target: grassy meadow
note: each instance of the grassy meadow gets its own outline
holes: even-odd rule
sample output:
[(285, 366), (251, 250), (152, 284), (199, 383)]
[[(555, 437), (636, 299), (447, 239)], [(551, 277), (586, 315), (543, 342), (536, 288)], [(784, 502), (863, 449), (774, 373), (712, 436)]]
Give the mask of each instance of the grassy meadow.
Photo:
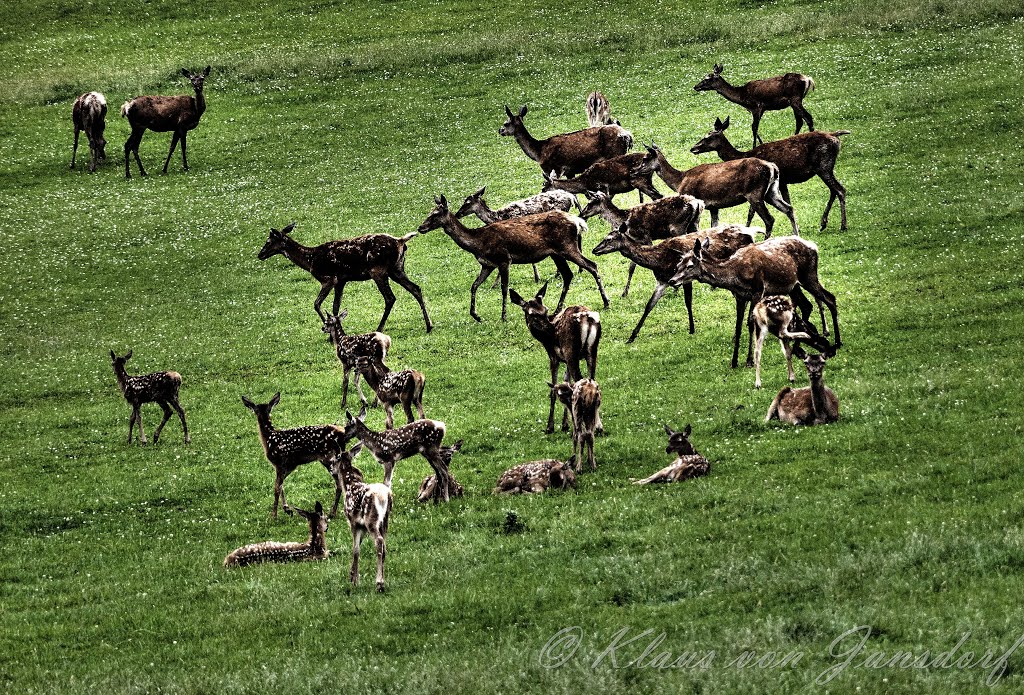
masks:
[[(459, 692), (946, 693), (1024, 692), (1024, 646), (999, 663), (1024, 633), (1024, 510), (1020, 477), (1024, 223), (1020, 56), (1024, 50), (1024, 7), (1007, 0), (648, 3), (443, 3), (424, 0), (372, 3), (114, 1), (98, 4), (15, 0), (0, 28), (0, 351), (0, 691), (23, 693)], [(576, 493), (506, 499), (489, 494), (500, 472), (523, 461), (570, 455), (568, 434), (545, 435), (547, 360), (513, 305), (502, 324), (498, 291), (481, 288), (479, 325), (468, 316), (469, 287), (479, 265), (439, 230), (411, 240), (405, 269), (422, 286), (436, 329), (428, 336), (413, 297), (397, 286), (389, 364), (426, 373), (425, 411), (466, 444), (451, 466), (467, 495), (445, 506), (418, 506), (415, 489), (430, 467), (419, 457), (396, 467), (385, 596), (372, 591), (373, 548), (364, 543), (361, 585), (348, 587), (350, 534), (343, 518), (331, 524), (328, 562), (223, 570), (224, 555), (247, 542), (303, 539), (307, 528), (299, 518), (270, 519), (273, 476), (240, 393), (264, 403), (278, 389), (277, 427), (338, 421), (341, 370), (311, 308), (318, 284), (283, 258), (256, 260), (269, 228), (296, 222), (295, 238), (307, 244), (377, 232), (404, 235), (416, 229), (442, 192), (453, 205), (484, 184), (492, 206), (539, 191), (541, 173), (510, 138), (498, 138), (504, 106), (530, 105), (526, 125), (538, 137), (585, 127), (585, 94), (601, 88), (638, 143), (656, 141), (679, 169), (718, 158), (688, 152), (718, 117), (732, 116), (732, 142), (748, 147), (750, 115), (716, 94), (691, 90), (716, 61), (732, 83), (797, 70), (818, 83), (805, 103), (820, 130), (849, 129), (835, 173), (848, 189), (849, 231), (840, 232), (838, 205), (826, 232), (816, 231), (828, 191), (818, 179), (791, 189), (803, 233), (820, 247), (820, 278), (838, 298), (844, 346), (824, 375), (842, 401), (839, 423), (805, 430), (762, 420), (786, 373), (777, 342), (766, 342), (762, 390), (754, 391), (752, 370), (728, 368), (733, 311), (730, 294), (695, 286), (696, 335), (687, 334), (682, 295), (666, 295), (633, 345), (624, 344), (654, 286), (650, 272), (639, 269), (629, 298), (620, 298), (628, 263), (617, 254), (597, 259), (609, 292), (598, 371), (607, 436), (597, 441), (598, 472), (581, 475)], [(188, 139), (189, 173), (176, 152), (166, 176), (159, 173), (171, 136), (147, 132), (140, 153), (151, 176), (124, 180), (122, 102), (135, 95), (190, 92), (179, 71), (208, 65), (207, 111)], [(185, 447), (175, 418), (156, 447), (125, 445), (129, 409), (117, 388), (107, 352), (133, 349), (129, 373), (176, 369), (194, 443)], [(710, 478), (649, 489), (627, 484), (669, 463), (662, 425), (690, 424), (695, 446), (714, 463)], [(107, 96), (107, 162), (91, 176), (84, 134), (77, 169), (69, 170), (73, 98), (91, 89)], [(290, 503), (306, 508), (333, 495), (333, 484), (318, 463), (298, 469), (285, 484)], [(373, 283), (355, 283), (344, 292), (350, 332), (374, 330), (383, 304)], [(766, 113), (760, 128), (765, 141), (792, 134), (792, 111)], [(575, 279), (567, 301), (600, 307), (593, 279)], [(513, 267), (511, 286), (525, 296), (537, 291), (527, 267)], [(583, 242), (587, 256), (609, 228), (596, 218)], [(932, 664), (921, 669), (889, 659), (908, 652)], [(373, 481), (382, 471), (365, 452), (357, 462)], [(160, 410), (150, 404), (142, 413), (150, 437)], [(745, 221), (746, 208), (732, 208), (722, 220)]]

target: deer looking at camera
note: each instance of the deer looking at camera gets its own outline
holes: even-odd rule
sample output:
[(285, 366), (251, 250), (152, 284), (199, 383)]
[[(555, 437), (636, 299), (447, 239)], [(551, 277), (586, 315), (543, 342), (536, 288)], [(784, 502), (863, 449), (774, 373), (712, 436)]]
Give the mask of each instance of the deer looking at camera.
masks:
[(761, 388), (761, 360), (764, 340), (769, 333), (779, 339), (787, 365), (788, 378), (791, 383), (796, 380), (791, 360), (794, 352), (801, 358), (805, 355), (799, 343), (803, 342), (822, 352), (831, 352), (833, 348), (824, 337), (820, 335), (816, 327), (796, 314), (792, 301), (788, 296), (772, 295), (762, 299), (753, 306), (752, 315), (754, 326), (754, 348), (755, 388)]
[(105, 149), (106, 141), (104, 137), (107, 103), (102, 93), (93, 91), (80, 95), (74, 103), (72, 111), (72, 118), (74, 129), (74, 136), (73, 153), (70, 168), (74, 170), (80, 131), (85, 131), (89, 144), (90, 149), (89, 172), (96, 172), (97, 163), (106, 159)]
[(329, 521), (323, 510), (321, 503), (317, 501), (313, 512), (295, 508), (289, 508), (288, 513), (296, 512), (309, 523), (309, 536), (305, 542), (282, 542), (268, 541), (244, 546), (233, 551), (225, 559), (223, 564), (224, 568), (240, 567), (261, 562), (283, 562), (317, 560), (326, 559), (330, 554), (327, 548), (326, 537)]
[(633, 481), (633, 484), (643, 485), (645, 484), (679, 482), (708, 475), (711, 471), (711, 464), (704, 456), (697, 452), (690, 442), (689, 437), (693, 430), (689, 422), (681, 433), (673, 430), (666, 424), (664, 428), (669, 438), (665, 453), (675, 453), (677, 458), (668, 466), (646, 478)]
[(608, 125), (620, 125), (619, 121), (611, 117), (610, 112), (610, 104), (607, 98), (599, 91), (593, 91), (588, 96), (586, 102), (586, 112), (588, 123), (590, 127), (598, 127)]
[(138, 422), (140, 444), (145, 445), (146, 441), (141, 415), (141, 405), (152, 402), (156, 403), (162, 408), (164, 416), (153, 436), (153, 444), (157, 443), (163, 428), (172, 415), (172, 410), (178, 413), (183, 429), (185, 445), (191, 442), (184, 412), (179, 402), (179, 391), (182, 381), (180, 374), (174, 371), (164, 371), (135, 376), (127, 375), (125, 364), (134, 355), (132, 350), (122, 357), (118, 357), (111, 349), (110, 354), (113, 369), (122, 394), (132, 408), (129, 424), (128, 445), (132, 444), (134, 424)]
[(341, 403), (342, 413), (347, 406), (347, 395), (351, 371), (356, 373), (353, 380), (361, 403), (366, 406), (367, 401), (361, 390), (359, 370), (355, 369), (357, 357), (366, 357), (383, 362), (391, 346), (391, 337), (381, 332), (355, 335), (346, 335), (341, 323), (348, 314), (347, 308), (337, 315), (329, 314), (324, 319), (322, 330), (328, 336), (328, 340), (335, 348), (336, 355), (343, 368), (343, 398)]
[(575, 472), (581, 472), (584, 450), (591, 470), (597, 469), (594, 451), (595, 437), (601, 422), (600, 414), (601, 392), (598, 383), (592, 379), (581, 379), (573, 383), (549, 384), (555, 395), (565, 406), (571, 414), (573, 429), (572, 433), (574, 449), (573, 457)]
[(331, 465), (340, 473), (345, 493), (344, 511), (351, 530), (353, 542), (350, 582), (354, 586), (358, 585), (358, 568), (361, 543), (364, 536), (368, 534), (372, 537), (377, 556), (376, 589), (381, 593), (385, 592), (384, 567), (387, 552), (386, 541), (390, 514), (393, 507), (393, 495), (390, 486), (381, 483), (369, 484), (365, 483), (361, 471), (353, 465), (353, 461), (363, 447), (363, 443), (357, 443), (351, 450), (340, 452)]
[(766, 415), (765, 422), (775, 419), (797, 425), (815, 425), (832, 423), (839, 419), (839, 400), (835, 393), (824, 384), (823, 373), (828, 354), (809, 354), (803, 358), (810, 381), (810, 386), (798, 389), (786, 386), (777, 394)]

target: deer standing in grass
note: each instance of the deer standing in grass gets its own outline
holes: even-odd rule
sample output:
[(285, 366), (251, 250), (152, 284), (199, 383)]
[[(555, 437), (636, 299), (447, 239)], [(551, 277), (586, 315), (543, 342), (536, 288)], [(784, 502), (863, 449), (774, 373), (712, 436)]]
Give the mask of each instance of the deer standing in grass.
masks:
[(344, 512), (350, 527), (353, 541), (352, 560), (350, 572), (350, 581), (353, 586), (358, 585), (358, 568), (361, 544), (364, 536), (368, 533), (373, 539), (377, 558), (376, 589), (381, 593), (385, 592), (384, 567), (387, 552), (386, 541), (390, 514), (393, 507), (393, 496), (391, 488), (387, 485), (379, 483), (364, 483), (362, 472), (351, 463), (364, 446), (358, 442), (352, 449), (340, 453), (332, 464), (340, 473), (345, 490)]
[(120, 109), (122, 117), (127, 118), (132, 131), (124, 146), (126, 178), (131, 178), (129, 155), (133, 153), (141, 176), (147, 176), (138, 152), (143, 135), (147, 129), (156, 132), (172, 132), (171, 146), (162, 171), (166, 174), (171, 157), (180, 139), (183, 168), (187, 172), (186, 141), (188, 131), (196, 128), (207, 106), (203, 90), (205, 80), (211, 69), (208, 65), (202, 73), (193, 73), (184, 67), (181, 72), (192, 84), (196, 96), (181, 95), (173, 96), (140, 96), (125, 102)]
[(548, 459), (521, 464), (505, 471), (499, 478), (493, 494), (525, 494), (545, 492), (550, 489), (565, 490), (577, 487), (576, 476), (574, 469), (575, 455), (566, 462)]
[(146, 440), (141, 415), (141, 406), (146, 403), (155, 402), (162, 408), (164, 416), (153, 436), (153, 444), (157, 443), (163, 428), (172, 415), (172, 410), (178, 414), (183, 428), (185, 445), (191, 442), (184, 412), (179, 402), (179, 391), (182, 381), (180, 374), (174, 371), (162, 371), (144, 375), (132, 376), (127, 374), (125, 364), (134, 355), (132, 350), (122, 357), (118, 357), (111, 349), (110, 354), (113, 369), (122, 394), (132, 408), (127, 443), (132, 445), (134, 425), (138, 423), (140, 445), (146, 445)]
[(369, 357), (361, 356), (356, 359), (356, 368), (373, 390), (384, 408), (386, 416), (385, 429), (392, 430), (394, 422), (393, 408), (395, 404), (401, 404), (409, 423), (414, 422), (413, 407), (418, 411), (420, 419), (425, 418), (422, 400), (425, 381), (425, 376), (417, 370), (408, 369), (395, 372), (391, 370), (381, 361)]
[(764, 141), (758, 135), (759, 123), (765, 111), (792, 108), (796, 121), (795, 134), (799, 134), (805, 120), (809, 131), (814, 131), (813, 117), (802, 104), (803, 100), (815, 87), (814, 81), (808, 76), (798, 73), (790, 73), (766, 79), (750, 81), (741, 86), (730, 85), (722, 75), (724, 67), (720, 64), (716, 64), (711, 72), (693, 87), (695, 91), (716, 91), (726, 99), (743, 107), (750, 112), (753, 118), (752, 127), (753, 147)]
[(262, 562), (282, 562), (316, 560), (326, 559), (330, 554), (327, 548), (326, 537), (329, 521), (323, 510), (321, 503), (317, 501), (313, 512), (295, 508), (288, 508), (288, 514), (294, 511), (309, 523), (309, 536), (305, 542), (282, 542), (268, 541), (244, 546), (233, 551), (225, 559), (223, 564), (225, 568), (239, 567)]
[(554, 172), (545, 176), (545, 186), (575, 194), (584, 194), (591, 198), (594, 193), (599, 192), (611, 198), (615, 195), (628, 193), (637, 189), (642, 204), (644, 193), (653, 200), (660, 200), (663, 196), (653, 185), (653, 172), (639, 173), (638, 168), (642, 163), (645, 155), (641, 153), (628, 153), (597, 162), (575, 177), (564, 179), (555, 178)]
[(643, 485), (645, 484), (679, 482), (711, 474), (711, 463), (693, 447), (689, 440), (692, 429), (689, 422), (682, 432), (673, 431), (666, 423), (664, 427), (669, 439), (666, 453), (676, 453), (676, 459), (668, 466), (646, 478), (633, 481), (633, 484)]
[(824, 354), (809, 354), (803, 358), (810, 380), (810, 386), (798, 389), (787, 386), (780, 390), (769, 408), (765, 422), (775, 419), (797, 425), (815, 425), (832, 423), (839, 419), (839, 400), (835, 393), (824, 384), (823, 373), (828, 356)]
[(819, 333), (814, 325), (798, 316), (790, 297), (779, 295), (772, 295), (763, 298), (754, 305), (752, 312), (754, 323), (754, 348), (755, 388), (761, 388), (761, 360), (764, 340), (769, 333), (779, 339), (787, 365), (788, 378), (791, 383), (795, 381), (795, 375), (792, 364), (792, 357), (795, 351), (801, 358), (805, 355), (799, 345), (802, 341), (822, 352), (832, 351), (832, 346)]
[(349, 282), (373, 280), (385, 300), (385, 307), (377, 331), (382, 332), (396, 300), (388, 280), (393, 280), (412, 294), (420, 306), (428, 333), (434, 328), (425, 306), (421, 289), (405, 274), (404, 265), (408, 242), (418, 234), (414, 233), (398, 238), (385, 234), (365, 235), (351, 239), (330, 241), (314, 247), (304, 246), (290, 236), (295, 226), (294, 222), (280, 230), (271, 229), (267, 240), (258, 255), (259, 260), (265, 260), (280, 253), (297, 266), (308, 272), (321, 283), (321, 289), (314, 303), (314, 308), (321, 320), (326, 320), (320, 307), (328, 294), (334, 292), (332, 314), (338, 315), (345, 285)]
[(281, 395), (278, 391), (267, 404), (256, 404), (243, 394), (240, 401), (256, 415), (259, 438), (267, 459), (275, 469), (274, 498), (271, 517), (276, 520), (279, 500), (286, 512), (290, 509), (285, 497), (284, 481), (298, 466), (319, 460), (335, 481), (335, 499), (330, 514), (331, 519), (336, 516), (342, 492), (342, 482), (339, 474), (331, 465), (332, 458), (344, 447), (348, 440), (343, 428), (333, 425), (314, 425), (285, 429), (276, 429), (271, 422), (271, 411), (279, 403)]
[(549, 384), (556, 396), (566, 407), (572, 415), (574, 454), (574, 468), (578, 474), (581, 470), (584, 452), (592, 471), (597, 469), (594, 451), (595, 435), (600, 423), (601, 392), (598, 383), (592, 379), (582, 379), (573, 383)]
[(73, 153), (70, 168), (74, 170), (79, 140), (79, 131), (84, 131), (88, 141), (90, 150), (89, 171), (96, 172), (97, 163), (106, 159), (105, 149), (106, 141), (104, 137), (107, 103), (102, 93), (93, 91), (80, 95), (73, 104), (72, 115), (74, 130)]
[(346, 335), (341, 323), (348, 314), (347, 308), (337, 315), (329, 314), (324, 319), (322, 330), (328, 336), (328, 340), (335, 348), (336, 355), (343, 368), (343, 398), (341, 404), (342, 413), (347, 408), (347, 395), (351, 371), (355, 373), (353, 380), (361, 403), (366, 406), (367, 401), (361, 390), (359, 369), (355, 369), (357, 357), (366, 357), (383, 362), (391, 346), (391, 337), (381, 332), (355, 335)]

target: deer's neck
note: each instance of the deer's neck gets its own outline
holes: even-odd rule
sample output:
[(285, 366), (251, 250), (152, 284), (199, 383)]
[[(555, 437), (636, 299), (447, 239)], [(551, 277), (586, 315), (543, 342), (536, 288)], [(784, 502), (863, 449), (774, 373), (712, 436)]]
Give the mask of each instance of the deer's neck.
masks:
[(269, 458), (269, 449), (268, 442), (272, 437), (275, 431), (269, 416), (257, 416), (258, 435), (265, 452)]
[(543, 143), (531, 136), (524, 126), (516, 129), (514, 135), (516, 141), (527, 156), (534, 161), (539, 161)]
[(532, 318), (527, 321), (528, 328), (533, 336), (537, 340), (549, 350), (553, 349), (557, 342), (557, 332), (553, 321), (549, 318)]
[(312, 264), (313, 248), (304, 246), (290, 237), (286, 237), (286, 245), (283, 247), (282, 254), (296, 265), (305, 270), (311, 272), (312, 268)]
[(727, 263), (711, 263), (705, 262), (701, 267), (700, 280), (715, 287), (726, 289), (738, 295), (746, 297), (751, 297), (756, 289), (742, 279), (736, 269)]
[(455, 242), (455, 243), (468, 252), (476, 254), (478, 249), (482, 245), (476, 237), (473, 230), (467, 227), (463, 224), (449, 211), (442, 223), (442, 228)]
[(723, 79), (719, 85), (715, 87), (715, 91), (731, 102), (745, 106), (752, 102), (751, 101), (745, 89), (731, 85)]
[(665, 264), (664, 253), (656, 246), (643, 244), (633, 239), (624, 236), (619, 252), (624, 256), (640, 266), (657, 271), (664, 269), (671, 274), (675, 267), (675, 261)]
[(671, 165), (663, 153), (658, 152), (659, 171), (659, 175), (666, 184), (670, 186), (675, 191), (681, 182), (683, 176), (682, 172)]
[(120, 389), (123, 395), (125, 394), (127, 385), (128, 376), (124, 367), (115, 370), (115, 375)]
[(487, 204), (487, 203), (481, 200), (474, 209), (480, 220), (486, 224), (488, 224), (499, 221), (498, 217), (492, 209)]
[(811, 380), (810, 386), (811, 392), (812, 408), (815, 416), (815, 420), (819, 422), (827, 422), (831, 420), (831, 414), (829, 413), (826, 390), (824, 383), (823, 375), (821, 374)]
[(197, 117), (202, 115), (206, 109), (206, 102), (204, 93), (203, 89), (199, 89), (195, 91), (195, 101)]
[(386, 448), (384, 444), (384, 433), (375, 432), (369, 429), (365, 424), (361, 424), (356, 431), (356, 436), (378, 461), (386, 457)]
[(716, 151), (721, 160), (726, 161), (730, 161), (753, 156), (753, 151), (741, 152), (736, 148), (726, 139), (721, 145), (716, 148)]
[(389, 368), (385, 365), (382, 365), (383, 369), (377, 369), (374, 365), (362, 373), (363, 377), (374, 392), (380, 391), (379, 390), (381, 383), (385, 375), (390, 372)]

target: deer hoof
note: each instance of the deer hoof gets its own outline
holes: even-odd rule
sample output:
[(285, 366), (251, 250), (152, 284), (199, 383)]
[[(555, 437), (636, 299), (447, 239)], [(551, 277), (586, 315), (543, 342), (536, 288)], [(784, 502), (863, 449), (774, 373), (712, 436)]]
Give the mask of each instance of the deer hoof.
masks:
[(376, 588), (377, 592), (382, 594), (386, 592), (385, 585), (383, 582), (379, 582), (376, 584)]
[(475, 320), (480, 323), (482, 323), (482, 320), (480, 316), (476, 314), (471, 313), (471, 317)]

